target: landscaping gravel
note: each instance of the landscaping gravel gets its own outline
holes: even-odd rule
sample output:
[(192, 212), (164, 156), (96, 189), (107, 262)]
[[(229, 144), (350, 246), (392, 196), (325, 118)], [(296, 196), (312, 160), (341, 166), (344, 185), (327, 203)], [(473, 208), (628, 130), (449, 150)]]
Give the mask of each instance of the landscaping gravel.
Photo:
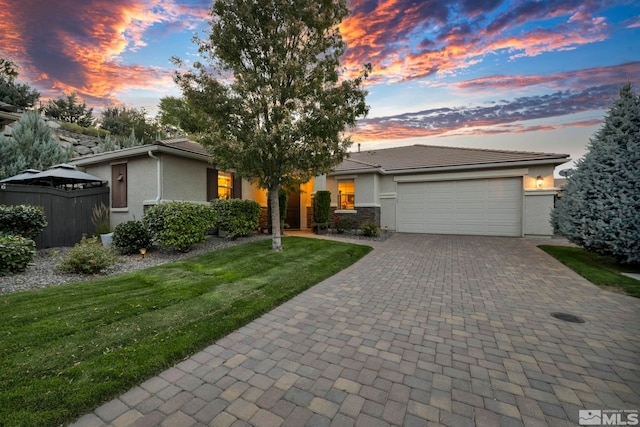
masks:
[(169, 249), (157, 248), (148, 251), (144, 258), (140, 255), (119, 256), (119, 260), (114, 266), (110, 267), (101, 274), (87, 275), (61, 273), (57, 271), (56, 267), (59, 262), (70, 251), (71, 247), (62, 247), (38, 250), (36, 255), (26, 271), (6, 276), (0, 276), (0, 294), (6, 294), (19, 291), (30, 290), (107, 277), (176, 261), (213, 251), (237, 245), (270, 238), (270, 235), (258, 235), (232, 240), (209, 235), (205, 242), (194, 246), (192, 250), (186, 253), (177, 252)]

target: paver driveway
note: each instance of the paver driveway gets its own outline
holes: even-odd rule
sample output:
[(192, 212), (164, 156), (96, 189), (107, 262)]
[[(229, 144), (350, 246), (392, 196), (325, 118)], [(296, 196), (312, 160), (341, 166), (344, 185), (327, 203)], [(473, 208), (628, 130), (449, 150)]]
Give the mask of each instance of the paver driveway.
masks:
[[(577, 426), (579, 409), (640, 410), (640, 300), (599, 290), (524, 239), (396, 234), (357, 263), (181, 363), (78, 420), (77, 425), (256, 426), (384, 426), (388, 425), (513, 426)], [(565, 312), (585, 318), (586, 323), (570, 323), (550, 317), (551, 312)]]

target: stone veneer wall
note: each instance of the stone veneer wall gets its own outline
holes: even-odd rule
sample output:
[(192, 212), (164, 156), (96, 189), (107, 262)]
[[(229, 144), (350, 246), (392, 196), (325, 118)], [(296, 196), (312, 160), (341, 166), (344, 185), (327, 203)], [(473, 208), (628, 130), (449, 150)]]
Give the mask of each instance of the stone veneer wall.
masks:
[(337, 216), (344, 217), (349, 217), (355, 219), (355, 227), (358, 228), (365, 222), (372, 222), (380, 226), (380, 207), (358, 207), (355, 209), (355, 213), (335, 213), (336, 208), (332, 207), (331, 210), (331, 217)]
[[(336, 216), (353, 218), (355, 222), (354, 228), (359, 228), (364, 222), (372, 222), (380, 226), (380, 217), (381, 219), (380, 207), (358, 207), (355, 209), (355, 213), (336, 213), (336, 207), (331, 207), (330, 219)], [(314, 225), (314, 209), (313, 205), (308, 207), (306, 211), (307, 217), (307, 222), (310, 228)]]

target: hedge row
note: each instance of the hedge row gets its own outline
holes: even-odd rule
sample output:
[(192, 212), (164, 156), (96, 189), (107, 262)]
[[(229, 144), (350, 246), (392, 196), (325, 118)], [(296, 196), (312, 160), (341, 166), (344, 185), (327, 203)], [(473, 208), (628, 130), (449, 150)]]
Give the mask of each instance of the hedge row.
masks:
[(147, 210), (142, 220), (154, 239), (161, 245), (171, 247), (178, 251), (185, 252), (189, 251), (191, 246), (204, 241), (209, 229), (215, 227), (216, 219), (214, 211), (207, 205), (188, 202), (172, 202), (154, 206)]
[[(150, 246), (149, 238), (164, 246), (172, 247), (176, 250), (185, 252), (190, 250), (193, 245), (204, 241), (208, 232), (216, 228), (226, 233), (228, 237), (233, 238), (250, 235), (258, 226), (261, 209), (257, 202), (248, 200), (233, 199), (229, 200), (214, 200), (208, 205), (189, 202), (174, 202), (157, 205), (147, 210), (140, 224), (134, 222), (126, 223), (114, 229), (114, 245), (124, 253), (137, 253), (140, 248)], [(149, 231), (149, 235), (145, 235), (145, 229)]]

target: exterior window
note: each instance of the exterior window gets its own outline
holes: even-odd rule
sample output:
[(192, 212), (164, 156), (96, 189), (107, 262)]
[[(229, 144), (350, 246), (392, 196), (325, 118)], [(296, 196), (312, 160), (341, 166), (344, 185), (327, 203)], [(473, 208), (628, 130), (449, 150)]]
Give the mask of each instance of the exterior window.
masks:
[(217, 179), (218, 183), (218, 199), (231, 199), (233, 196), (233, 178), (232, 173), (226, 172), (218, 171), (218, 175)]
[(112, 178), (111, 182), (112, 208), (127, 208), (127, 164), (125, 163), (120, 164), (112, 165)]
[(242, 198), (241, 189), (242, 191), (242, 183), (240, 178), (233, 175), (233, 173), (220, 171), (212, 168), (207, 168), (207, 185), (206, 192), (207, 202), (216, 199), (221, 199)]
[(355, 209), (355, 185), (353, 180), (346, 180), (342, 181), (338, 181), (338, 209), (347, 210), (351, 210)]

